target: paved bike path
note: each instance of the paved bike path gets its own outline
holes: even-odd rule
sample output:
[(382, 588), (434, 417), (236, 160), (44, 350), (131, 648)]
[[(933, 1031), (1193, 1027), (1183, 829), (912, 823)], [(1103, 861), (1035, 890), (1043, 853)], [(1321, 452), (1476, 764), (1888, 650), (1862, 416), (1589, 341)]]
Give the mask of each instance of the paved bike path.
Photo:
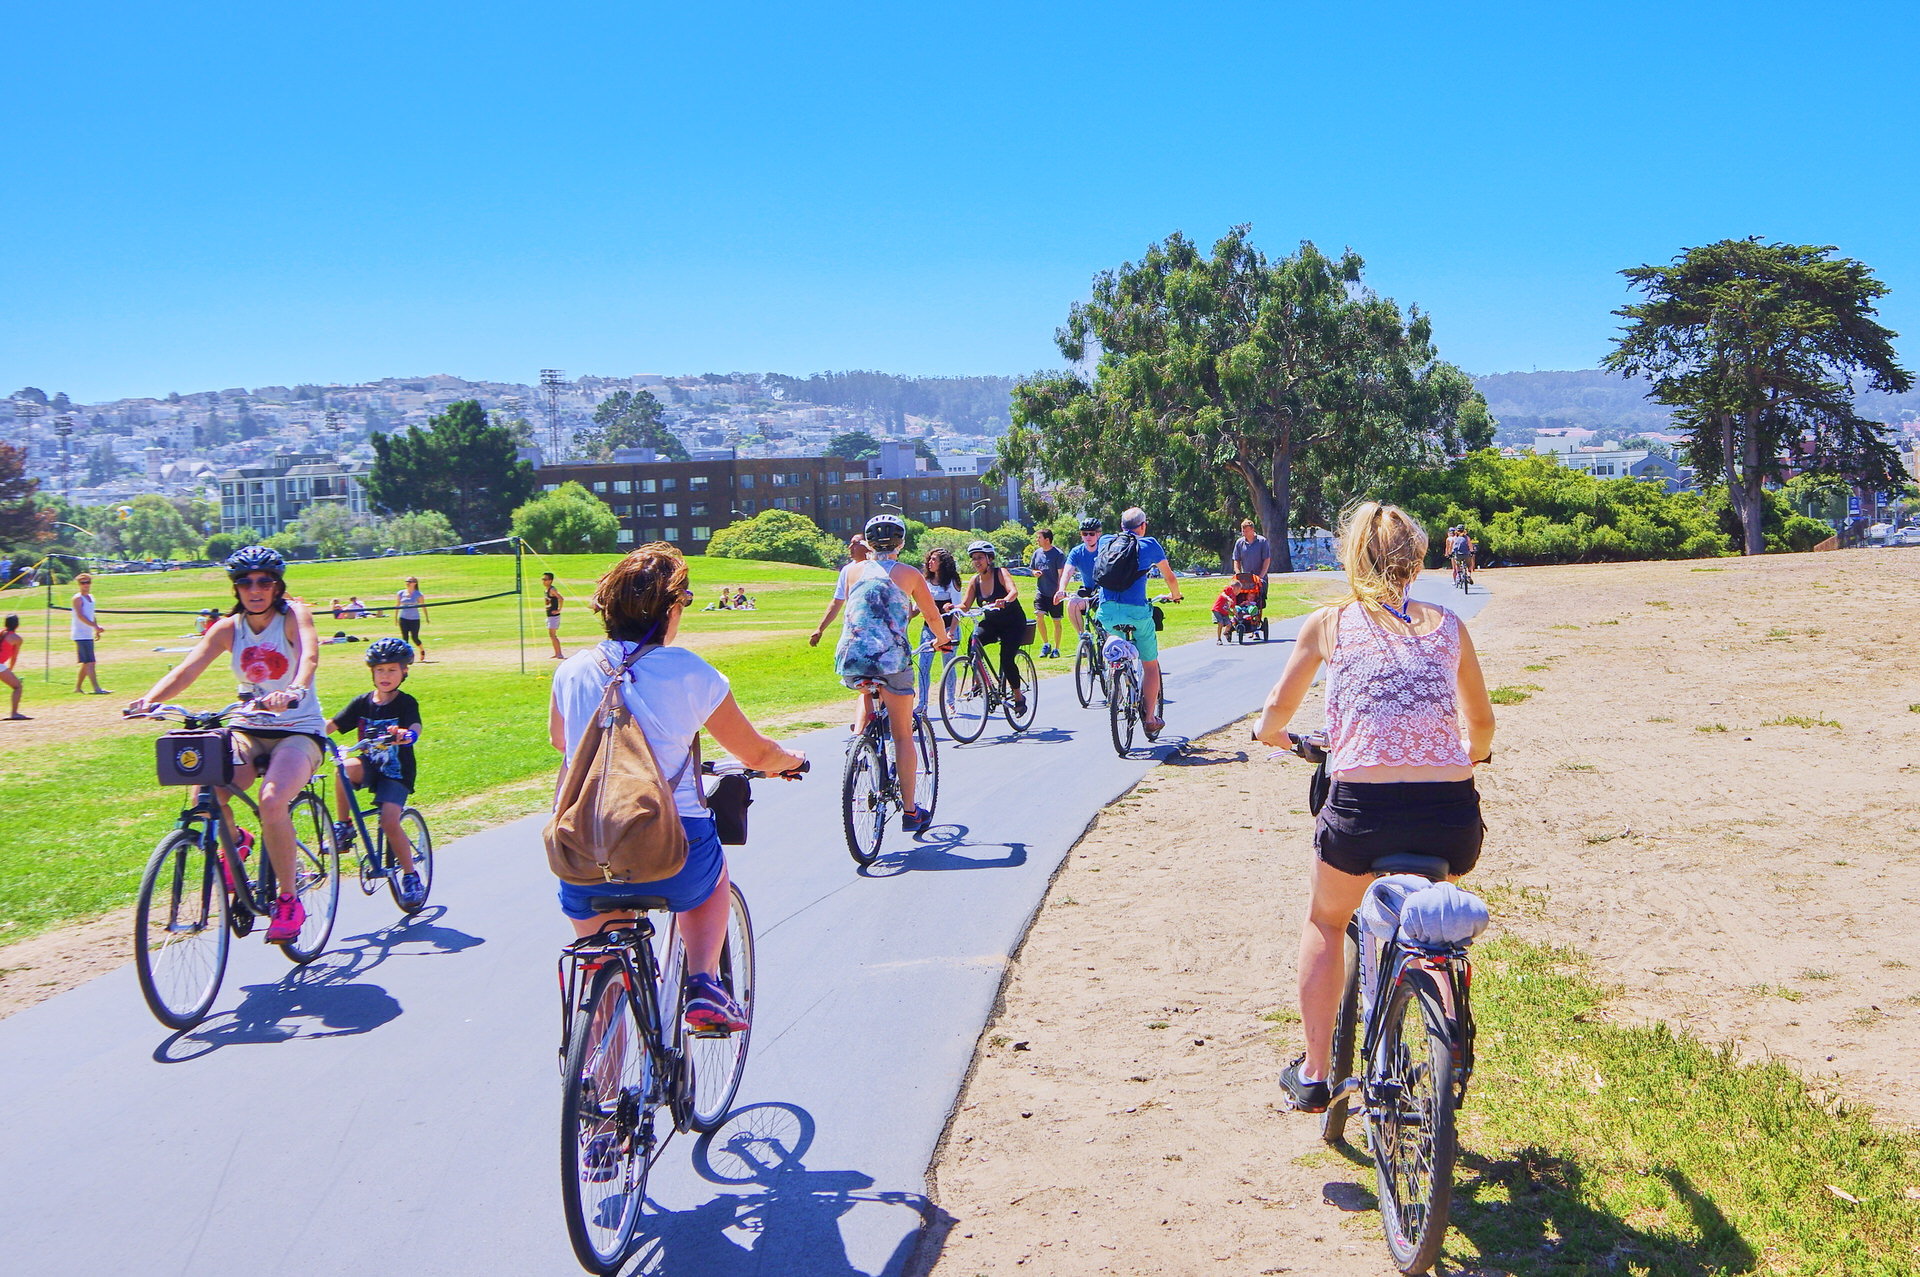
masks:
[[(171, 1036), (148, 1016), (129, 966), (0, 1023), (0, 1254), (19, 1272), (458, 1274), (577, 1274), (559, 1208), (556, 953), (567, 937), (532, 817), (446, 846), (430, 908), (404, 923), (384, 893), (367, 900), (348, 885), (329, 956), (300, 972), (255, 939), (237, 942), (215, 1013), (192, 1033)], [(1207, 641), (1167, 651), (1170, 728), (1153, 754), (1116, 758), (1101, 705), (1082, 711), (1066, 677), (1044, 681), (1034, 731), (1011, 739), (997, 728), (966, 748), (943, 741), (938, 827), (918, 843), (891, 829), (880, 861), (862, 874), (844, 851), (837, 778), (844, 731), (802, 738), (818, 769), (802, 783), (756, 785), (751, 844), (728, 853), (756, 920), (760, 986), (751, 1054), (733, 1118), (710, 1140), (675, 1136), (653, 1174), (649, 1241), (629, 1271), (841, 1277), (906, 1272), (926, 1222), (925, 1173), (1007, 965), (1061, 860), (1095, 815), (1181, 743), (1251, 711), (1277, 676), (1298, 621), (1275, 624), (1273, 644), (1218, 647)], [(1430, 575), (1415, 592), (1471, 615), (1484, 595), (1461, 596)]]

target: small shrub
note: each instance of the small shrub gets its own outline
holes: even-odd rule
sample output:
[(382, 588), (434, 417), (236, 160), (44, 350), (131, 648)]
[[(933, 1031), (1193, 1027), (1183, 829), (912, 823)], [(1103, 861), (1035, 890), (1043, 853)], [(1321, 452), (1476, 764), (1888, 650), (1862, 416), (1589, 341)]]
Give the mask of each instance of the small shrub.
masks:
[(1491, 690), (1488, 697), (1494, 705), (1511, 705), (1520, 703), (1529, 699), (1529, 693), (1517, 687), (1509, 686), (1500, 686)]

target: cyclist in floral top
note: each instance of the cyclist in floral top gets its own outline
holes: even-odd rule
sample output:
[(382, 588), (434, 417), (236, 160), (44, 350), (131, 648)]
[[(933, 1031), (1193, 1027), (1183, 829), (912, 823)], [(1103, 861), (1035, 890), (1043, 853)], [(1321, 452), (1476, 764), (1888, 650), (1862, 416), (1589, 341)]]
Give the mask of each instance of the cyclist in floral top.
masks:
[(1324, 1112), (1328, 1104), (1332, 1036), (1345, 978), (1344, 933), (1373, 878), (1371, 866), (1379, 857), (1402, 852), (1445, 857), (1453, 879), (1475, 867), (1484, 831), (1473, 766), (1491, 760), (1495, 715), (1466, 625), (1448, 609), (1408, 599), (1407, 591), (1425, 563), (1428, 535), (1411, 516), (1397, 507), (1367, 501), (1352, 509), (1341, 531), (1341, 557), (1351, 591), (1348, 601), (1315, 612), (1303, 626), (1284, 672), (1266, 700), (1255, 736), (1267, 745), (1287, 745), (1287, 727), (1323, 662), (1327, 666), (1326, 713), (1331, 791), (1316, 821), (1311, 896), (1299, 946), (1299, 1000), (1306, 1051), (1283, 1071), (1281, 1081), (1297, 1111)]

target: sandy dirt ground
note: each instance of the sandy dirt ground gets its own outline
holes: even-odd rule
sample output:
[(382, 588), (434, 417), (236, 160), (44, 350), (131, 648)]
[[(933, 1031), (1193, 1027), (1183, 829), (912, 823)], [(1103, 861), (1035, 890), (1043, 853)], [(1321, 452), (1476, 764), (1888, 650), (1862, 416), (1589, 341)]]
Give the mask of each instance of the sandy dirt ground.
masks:
[[(1525, 702), (1498, 707), (1497, 763), (1480, 776), (1490, 834), (1473, 884), (1495, 903), (1496, 928), (1584, 950), (1623, 992), (1609, 1013), (1620, 1021), (1656, 1018), (1828, 1078), (1891, 1124), (1920, 1123), (1920, 1085), (1904, 1067), (1920, 1014), (1920, 882), (1920, 661), (1905, 628), (1920, 579), (1920, 554), (1894, 550), (1733, 561), (1552, 568), (1486, 574), (1495, 598), (1471, 625), (1490, 683), (1526, 693)], [(1370, 1274), (1390, 1272), (1371, 1203), (1372, 1173), (1321, 1146), (1314, 1121), (1275, 1108), (1277, 1070), (1299, 1049), (1293, 966), (1310, 852), (1305, 763), (1270, 761), (1240, 725), (1201, 743), (1102, 815), (1062, 869), (1016, 963), (933, 1168), (934, 1197), (948, 1223), (935, 1272)], [(1316, 691), (1295, 724), (1317, 727), (1322, 708)], [(1248, 685), (1250, 711), (1268, 687)]]

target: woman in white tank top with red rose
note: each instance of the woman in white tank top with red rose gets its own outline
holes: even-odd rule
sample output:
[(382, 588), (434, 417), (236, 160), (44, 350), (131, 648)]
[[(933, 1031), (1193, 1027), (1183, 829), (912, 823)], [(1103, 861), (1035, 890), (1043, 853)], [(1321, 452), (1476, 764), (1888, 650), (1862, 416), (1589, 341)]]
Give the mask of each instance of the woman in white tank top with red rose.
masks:
[(1411, 853), (1446, 857), (1455, 879), (1475, 866), (1484, 834), (1473, 766), (1490, 760), (1495, 718), (1467, 627), (1446, 608), (1408, 600), (1408, 589), (1423, 567), (1429, 541), (1424, 530), (1405, 510), (1368, 501), (1352, 509), (1341, 527), (1341, 555), (1351, 593), (1344, 603), (1315, 612), (1303, 626), (1287, 666), (1266, 700), (1256, 734), (1265, 743), (1283, 747), (1288, 726), (1323, 663), (1327, 667), (1326, 712), (1331, 790), (1316, 822), (1311, 896), (1300, 945), (1299, 995), (1306, 1050), (1280, 1078), (1296, 1110), (1316, 1113), (1326, 1108), (1334, 1020), (1344, 983), (1344, 931), (1373, 877), (1370, 865), (1383, 855)]

